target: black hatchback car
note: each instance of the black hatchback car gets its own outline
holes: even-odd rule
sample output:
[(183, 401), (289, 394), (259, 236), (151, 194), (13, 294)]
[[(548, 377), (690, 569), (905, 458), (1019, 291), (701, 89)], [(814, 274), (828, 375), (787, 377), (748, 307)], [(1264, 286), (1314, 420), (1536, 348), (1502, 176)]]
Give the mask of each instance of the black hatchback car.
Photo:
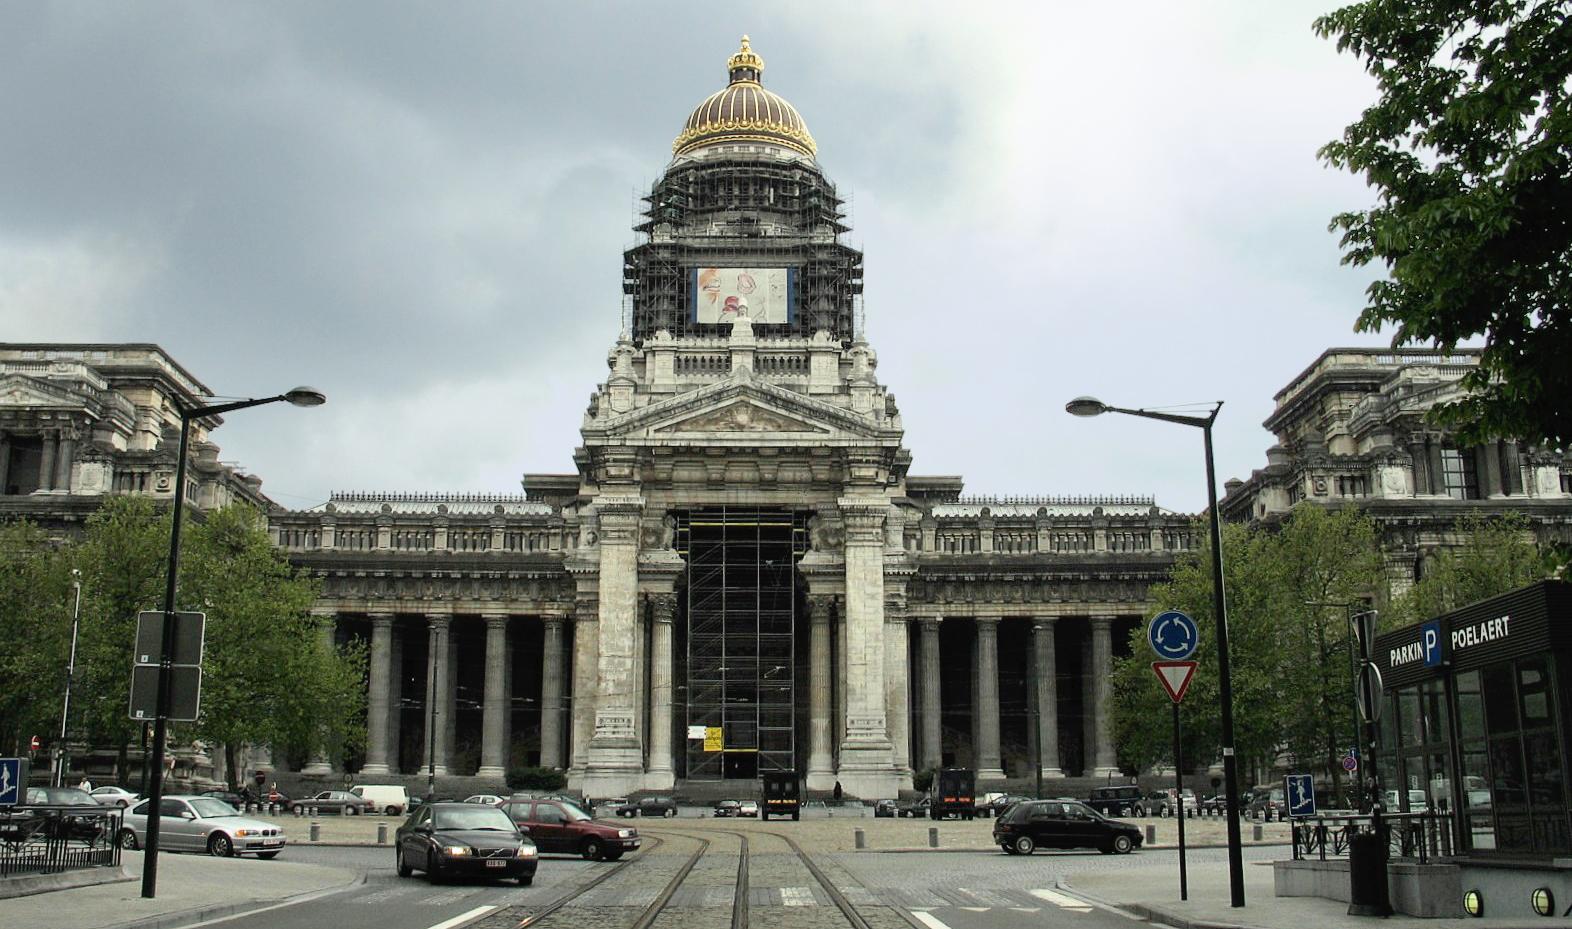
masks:
[(395, 844), (396, 868), (399, 877), (409, 877), (415, 869), (424, 871), (432, 883), (460, 875), (514, 878), (522, 885), (531, 884), (538, 865), (537, 849), (532, 840), (522, 834), (503, 810), (488, 805), (457, 803), (434, 803), (417, 809), (397, 831)]
[(1095, 848), (1105, 854), (1125, 854), (1142, 845), (1142, 834), (1137, 827), (1105, 817), (1079, 801), (1067, 800), (1018, 802), (995, 821), (992, 838), (1010, 855), (1030, 855), (1037, 849)]

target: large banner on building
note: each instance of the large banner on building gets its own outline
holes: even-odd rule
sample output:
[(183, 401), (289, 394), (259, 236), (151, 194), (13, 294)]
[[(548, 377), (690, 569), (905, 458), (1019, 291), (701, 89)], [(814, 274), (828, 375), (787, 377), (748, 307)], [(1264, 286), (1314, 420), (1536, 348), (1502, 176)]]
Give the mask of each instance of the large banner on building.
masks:
[(782, 324), (794, 321), (796, 314), (796, 270), (787, 268), (728, 268), (707, 267), (691, 269), (692, 321), (699, 323), (725, 323), (744, 313), (757, 324)]

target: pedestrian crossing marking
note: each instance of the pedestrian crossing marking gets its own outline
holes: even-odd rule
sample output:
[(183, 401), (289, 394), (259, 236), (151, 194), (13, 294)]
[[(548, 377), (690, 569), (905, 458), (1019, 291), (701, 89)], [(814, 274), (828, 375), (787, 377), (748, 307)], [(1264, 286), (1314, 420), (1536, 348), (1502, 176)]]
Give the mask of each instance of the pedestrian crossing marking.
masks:
[(1031, 889), (1027, 892), (1037, 898), (1053, 904), (1063, 909), (1079, 912), (1090, 912), (1093, 908), (1081, 900), (1047, 889)]
[(810, 906), (819, 905), (814, 897), (810, 887), (781, 887), (780, 892), (783, 906)]

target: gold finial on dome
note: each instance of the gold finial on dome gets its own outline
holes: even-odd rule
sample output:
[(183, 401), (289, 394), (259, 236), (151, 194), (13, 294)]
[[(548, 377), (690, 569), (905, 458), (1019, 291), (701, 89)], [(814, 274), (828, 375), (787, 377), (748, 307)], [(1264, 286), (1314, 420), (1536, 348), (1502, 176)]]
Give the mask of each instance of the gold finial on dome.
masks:
[(745, 80), (758, 82), (765, 64), (762, 58), (751, 49), (749, 36), (745, 34), (741, 38), (741, 44), (739, 49), (728, 61), (728, 69), (732, 83)]

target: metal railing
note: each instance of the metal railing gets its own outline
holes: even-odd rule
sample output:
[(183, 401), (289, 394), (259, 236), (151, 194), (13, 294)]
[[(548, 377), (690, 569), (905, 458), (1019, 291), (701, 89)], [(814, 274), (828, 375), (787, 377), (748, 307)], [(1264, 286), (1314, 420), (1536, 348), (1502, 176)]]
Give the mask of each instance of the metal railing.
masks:
[(1377, 818), (1365, 814), (1306, 817), (1293, 819), (1293, 859), (1298, 860), (1347, 856), (1350, 837), (1378, 829), (1384, 834), (1390, 859), (1414, 859), (1425, 864), (1433, 858), (1451, 857), (1456, 851), (1453, 817), (1449, 814), (1430, 812), (1384, 814)]
[(28, 874), (43, 874), (98, 867), (119, 867), (120, 849), (117, 841), (123, 812), (118, 808), (94, 806), (28, 806), (0, 810), (0, 877)]

